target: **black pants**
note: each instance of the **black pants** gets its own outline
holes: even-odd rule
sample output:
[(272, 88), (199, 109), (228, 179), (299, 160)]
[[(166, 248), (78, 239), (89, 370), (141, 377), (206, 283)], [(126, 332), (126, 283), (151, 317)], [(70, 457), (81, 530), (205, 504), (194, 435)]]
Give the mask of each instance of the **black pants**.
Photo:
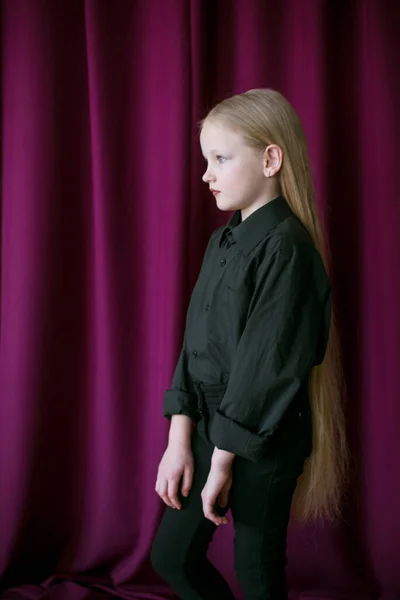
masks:
[[(304, 461), (312, 450), (312, 426), (310, 409), (306, 408), (284, 419), (271, 437), (268, 456), (261, 462), (257, 464), (236, 455), (233, 464), (233, 483), (230, 491), (228, 507), (219, 510), (221, 515), (230, 509), (234, 528), (234, 566), (246, 600), (287, 600), (286, 567), (286, 539), (291, 503), (297, 480), (303, 469)], [(221, 393), (212, 396), (211, 386), (205, 399), (205, 408), (203, 417), (197, 424), (192, 436), (192, 448), (195, 464), (194, 478), (191, 490), (187, 499), (179, 493), (182, 510), (166, 507), (152, 546), (151, 559), (153, 568), (172, 588), (182, 600), (235, 600), (232, 592), (222, 576), (206, 557), (207, 550), (217, 526), (204, 517), (200, 495), (207, 479), (214, 447), (208, 438), (208, 428), (222, 397)]]

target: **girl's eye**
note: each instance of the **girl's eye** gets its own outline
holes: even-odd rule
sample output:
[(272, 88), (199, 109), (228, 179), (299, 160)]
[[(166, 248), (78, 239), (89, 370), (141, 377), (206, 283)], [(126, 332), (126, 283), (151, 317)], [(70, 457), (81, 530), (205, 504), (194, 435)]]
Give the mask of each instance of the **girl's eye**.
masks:
[(216, 158), (218, 163), (222, 163), (226, 161), (226, 157), (219, 155), (217, 155)]

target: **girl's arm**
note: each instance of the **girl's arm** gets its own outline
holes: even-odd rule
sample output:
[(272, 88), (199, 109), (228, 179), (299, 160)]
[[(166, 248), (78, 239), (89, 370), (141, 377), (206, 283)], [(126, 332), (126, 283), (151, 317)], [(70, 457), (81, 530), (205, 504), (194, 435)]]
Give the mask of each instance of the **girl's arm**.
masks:
[(181, 414), (172, 415), (170, 428), (169, 431), (169, 444), (177, 444), (181, 446), (190, 446), (191, 442), (192, 424), (191, 418), (185, 415)]
[[(163, 414), (168, 420), (172, 421), (172, 417), (179, 416), (186, 416), (192, 421), (197, 422), (198, 418), (197, 401), (196, 395), (192, 393), (190, 386), (188, 369), (187, 334), (185, 331), (181, 352), (174, 373), (171, 388), (164, 391), (164, 399)], [(181, 423), (187, 421), (178, 420), (174, 419), (175, 422)], [(182, 425), (178, 425), (178, 431), (182, 430)], [(177, 426), (175, 425), (172, 432), (175, 432)], [(189, 425), (183, 426), (187, 429)]]
[(227, 467), (231, 466), (236, 455), (233, 453), (215, 447), (214, 450), (211, 463), (212, 466), (227, 466)]

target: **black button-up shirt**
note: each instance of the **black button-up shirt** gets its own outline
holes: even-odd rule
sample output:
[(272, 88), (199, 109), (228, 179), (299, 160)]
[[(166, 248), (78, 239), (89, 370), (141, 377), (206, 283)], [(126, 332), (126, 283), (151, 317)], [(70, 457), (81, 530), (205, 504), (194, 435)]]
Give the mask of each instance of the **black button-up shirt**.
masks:
[(311, 368), (323, 361), (327, 344), (331, 310), (331, 286), (320, 255), (305, 228), (290, 208), (284, 197), (280, 196), (256, 210), (242, 222), (240, 209), (234, 213), (227, 225), (216, 229), (211, 235), (205, 253), (202, 266), (188, 306), (183, 344), (170, 389), (164, 392), (164, 416), (169, 419), (175, 414), (185, 414), (197, 422), (200, 418), (193, 382), (201, 382), (206, 386), (228, 384), (211, 425), (209, 438), (216, 447), (255, 460), (271, 434), (290, 407), (300, 409), (308, 401), (307, 382)]

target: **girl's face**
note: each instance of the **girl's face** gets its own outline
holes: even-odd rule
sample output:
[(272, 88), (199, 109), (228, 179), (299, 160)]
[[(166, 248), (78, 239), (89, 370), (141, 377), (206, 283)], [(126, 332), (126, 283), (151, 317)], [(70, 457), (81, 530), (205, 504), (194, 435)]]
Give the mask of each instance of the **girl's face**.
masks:
[[(246, 145), (242, 137), (231, 129), (221, 124), (213, 122), (205, 122), (200, 135), (200, 143), (203, 155), (207, 162), (207, 169), (202, 178), (204, 182), (208, 183), (210, 189), (219, 192), (215, 194), (217, 205), (220, 210), (233, 211), (241, 209), (243, 219), (277, 195), (275, 190), (276, 184), (272, 179), (267, 178), (266, 173), (270, 174), (272, 162), (267, 152), (261, 153)], [(266, 167), (267, 160), (269, 169)]]

